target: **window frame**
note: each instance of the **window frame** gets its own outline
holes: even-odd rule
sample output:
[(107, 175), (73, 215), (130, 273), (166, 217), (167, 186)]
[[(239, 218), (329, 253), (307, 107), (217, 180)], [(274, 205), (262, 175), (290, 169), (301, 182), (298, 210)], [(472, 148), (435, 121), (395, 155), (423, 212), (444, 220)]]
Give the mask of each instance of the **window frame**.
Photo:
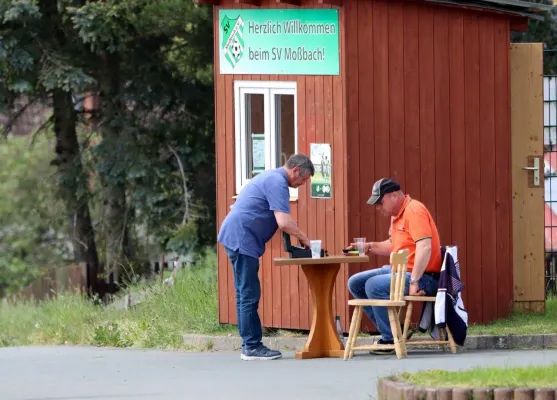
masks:
[[(248, 81), (236, 80), (234, 84), (235, 130), (235, 187), (236, 195), (252, 180), (247, 178), (247, 171), (248, 163), (244, 156), (248, 145), (246, 133), (246, 127), (247, 123), (245, 97), (246, 94), (263, 94), (264, 98), (264, 127), (266, 138), (268, 132), (271, 140), (265, 142), (265, 151), (266, 155), (265, 164), (265, 170), (271, 169), (276, 165), (278, 136), (277, 131), (277, 117), (276, 110), (277, 104), (275, 95), (294, 95), (294, 153), (298, 152), (297, 100), (297, 81)], [(298, 188), (289, 188), (291, 198), (298, 198)]]

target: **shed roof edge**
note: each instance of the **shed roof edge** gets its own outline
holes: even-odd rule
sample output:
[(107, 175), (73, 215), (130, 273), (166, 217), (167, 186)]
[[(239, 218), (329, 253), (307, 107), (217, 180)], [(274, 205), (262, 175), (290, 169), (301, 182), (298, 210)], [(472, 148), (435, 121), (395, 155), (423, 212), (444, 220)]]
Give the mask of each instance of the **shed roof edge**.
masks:
[(447, 4), (458, 6), (464, 6), (487, 10), (491, 10), (503, 12), (529, 18), (541, 20), (545, 18), (539, 13), (552, 10), (554, 6), (549, 4), (529, 2), (520, 0), (424, 0), (425, 2)]

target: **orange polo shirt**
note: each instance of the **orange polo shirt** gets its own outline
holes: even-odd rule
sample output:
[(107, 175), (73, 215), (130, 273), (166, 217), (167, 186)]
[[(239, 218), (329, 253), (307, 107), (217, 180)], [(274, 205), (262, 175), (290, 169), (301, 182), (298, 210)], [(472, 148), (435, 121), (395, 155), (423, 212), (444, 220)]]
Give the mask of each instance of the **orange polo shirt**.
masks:
[(441, 260), (440, 241), (436, 225), (426, 207), (420, 202), (407, 195), (398, 216), (392, 218), (391, 223), (390, 232), (393, 252), (398, 252), (399, 250), (408, 249), (409, 253), (408, 271), (412, 271), (415, 261), (416, 243), (421, 240), (431, 237), (431, 254), (429, 262), (425, 272), (440, 272), (441, 268)]

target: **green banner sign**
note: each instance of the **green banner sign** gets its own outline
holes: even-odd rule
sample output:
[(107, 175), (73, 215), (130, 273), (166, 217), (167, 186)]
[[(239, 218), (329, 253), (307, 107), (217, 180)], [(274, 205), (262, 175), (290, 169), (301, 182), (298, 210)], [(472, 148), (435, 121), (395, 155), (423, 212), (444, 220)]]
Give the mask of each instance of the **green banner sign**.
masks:
[(303, 75), (338, 75), (340, 67), (339, 58), (339, 18), (337, 9), (220, 9), (219, 14), (220, 74), (280, 74)]

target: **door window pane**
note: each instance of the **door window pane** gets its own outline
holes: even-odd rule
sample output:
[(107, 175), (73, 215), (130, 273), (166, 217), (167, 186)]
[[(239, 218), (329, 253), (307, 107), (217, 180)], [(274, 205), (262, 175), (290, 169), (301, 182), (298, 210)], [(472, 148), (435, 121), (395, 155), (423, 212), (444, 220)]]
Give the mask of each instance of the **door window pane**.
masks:
[(249, 93), (245, 95), (246, 113), (246, 136), (247, 150), (246, 154), (247, 172), (247, 179), (251, 179), (259, 173), (265, 171), (265, 137), (264, 94)]
[(288, 94), (275, 94), (275, 131), (277, 143), (276, 148), (276, 163), (275, 167), (279, 167), (285, 164), (289, 157), (295, 154), (295, 119), (294, 104), (295, 96)]

